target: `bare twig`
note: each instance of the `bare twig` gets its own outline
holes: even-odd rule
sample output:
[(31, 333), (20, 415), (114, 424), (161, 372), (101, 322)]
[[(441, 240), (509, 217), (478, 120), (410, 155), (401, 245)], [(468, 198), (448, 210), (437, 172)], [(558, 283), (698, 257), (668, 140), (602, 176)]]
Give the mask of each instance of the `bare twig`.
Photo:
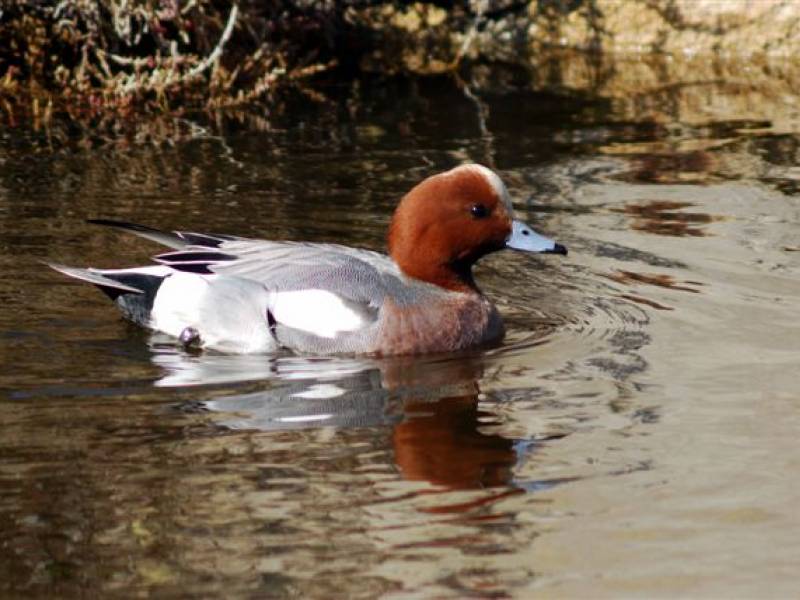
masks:
[(494, 135), (489, 128), (487, 124), (489, 119), (490, 111), (488, 104), (473, 92), (468, 84), (455, 74), (455, 79), (465, 97), (474, 104), (476, 111), (476, 117), (481, 139), (484, 145), (484, 151), (485, 155), (482, 160), (488, 166), (494, 168), (495, 164), (494, 157), (495, 153), (494, 148)]
[(238, 16), (238, 4), (233, 4), (226, 26), (214, 50), (200, 63), (189, 71), (189, 73), (181, 79), (188, 80), (198, 76), (208, 69), (211, 65), (217, 61), (222, 52), (224, 47), (231, 35)]

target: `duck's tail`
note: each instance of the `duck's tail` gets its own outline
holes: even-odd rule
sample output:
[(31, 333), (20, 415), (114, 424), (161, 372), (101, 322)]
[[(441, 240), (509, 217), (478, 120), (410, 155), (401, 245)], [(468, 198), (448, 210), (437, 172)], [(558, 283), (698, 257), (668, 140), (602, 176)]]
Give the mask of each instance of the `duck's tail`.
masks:
[(73, 278), (93, 284), (117, 304), (127, 318), (137, 323), (144, 325), (148, 324), (155, 296), (164, 279), (169, 273), (169, 269), (161, 266), (155, 266), (115, 270), (104, 270), (88, 268), (77, 268), (55, 263), (45, 263), (50, 267), (59, 272)]
[[(196, 272), (208, 272), (202, 264), (197, 264), (198, 252), (191, 255), (194, 260), (185, 265), (176, 260), (185, 255), (178, 253), (167, 253), (158, 261), (166, 264), (113, 270), (107, 269), (77, 268), (55, 263), (45, 263), (52, 268), (70, 277), (93, 284), (101, 290), (118, 305), (127, 318), (147, 327), (156, 294), (165, 278), (177, 270)], [(128, 232), (179, 251), (190, 251), (195, 247), (210, 248), (219, 248), (224, 242), (244, 239), (235, 236), (178, 231), (169, 232), (134, 223), (105, 219), (90, 219), (89, 223), (111, 227)], [(205, 253), (200, 253), (199, 257), (206, 257)], [(216, 257), (226, 257), (220, 253)]]
[(102, 271), (89, 268), (78, 268), (56, 263), (48, 263), (45, 264), (55, 270), (70, 277), (96, 285), (114, 301), (120, 294), (127, 293), (143, 294), (144, 290), (127, 283), (120, 277), (112, 278)]

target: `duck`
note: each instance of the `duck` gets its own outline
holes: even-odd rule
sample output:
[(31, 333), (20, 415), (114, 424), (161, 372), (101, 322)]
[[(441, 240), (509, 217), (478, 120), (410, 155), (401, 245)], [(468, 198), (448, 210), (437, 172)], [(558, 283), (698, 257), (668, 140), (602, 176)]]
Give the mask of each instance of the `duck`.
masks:
[(143, 327), (170, 335), (184, 346), (230, 353), (273, 353), (286, 351), (314, 355), (360, 355), (381, 357), (462, 351), (499, 342), (505, 334), (500, 312), (478, 287), (471, 272), (478, 259), (505, 248), (525, 252), (567, 255), (566, 247), (540, 234), (514, 216), (511, 197), (500, 177), (486, 166), (470, 163), (425, 178), (400, 199), (386, 233), (388, 254), (336, 244), (265, 240), (228, 235), (162, 230), (121, 220), (93, 219), (88, 222), (116, 228), (160, 244), (170, 249), (154, 257), (151, 265), (118, 269), (78, 268), (56, 263), (47, 263), (62, 274), (95, 285), (114, 302), (126, 318)]

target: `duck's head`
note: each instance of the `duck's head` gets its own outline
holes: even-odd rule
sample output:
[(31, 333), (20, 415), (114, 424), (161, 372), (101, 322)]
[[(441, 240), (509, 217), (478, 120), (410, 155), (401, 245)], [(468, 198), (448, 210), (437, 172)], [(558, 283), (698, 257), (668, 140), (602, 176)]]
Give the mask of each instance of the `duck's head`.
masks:
[(535, 232), (525, 223), (514, 219), (510, 195), (500, 178), (488, 168), (476, 164), (460, 165), (446, 172), (429, 177), (417, 185), (401, 200), (392, 219), (388, 234), (388, 246), (391, 257), (406, 275), (453, 290), (464, 291), (476, 289), (470, 269), (477, 260), (488, 253), (507, 248), (530, 252), (567, 254), (564, 246)]

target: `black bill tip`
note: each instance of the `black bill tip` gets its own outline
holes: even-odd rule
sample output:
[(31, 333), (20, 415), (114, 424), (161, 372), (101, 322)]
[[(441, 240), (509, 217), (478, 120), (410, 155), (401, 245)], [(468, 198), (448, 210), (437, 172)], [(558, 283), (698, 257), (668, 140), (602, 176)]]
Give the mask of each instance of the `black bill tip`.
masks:
[(545, 253), (558, 254), (567, 256), (568, 252), (567, 247), (558, 243), (554, 243), (553, 249), (545, 251)]

